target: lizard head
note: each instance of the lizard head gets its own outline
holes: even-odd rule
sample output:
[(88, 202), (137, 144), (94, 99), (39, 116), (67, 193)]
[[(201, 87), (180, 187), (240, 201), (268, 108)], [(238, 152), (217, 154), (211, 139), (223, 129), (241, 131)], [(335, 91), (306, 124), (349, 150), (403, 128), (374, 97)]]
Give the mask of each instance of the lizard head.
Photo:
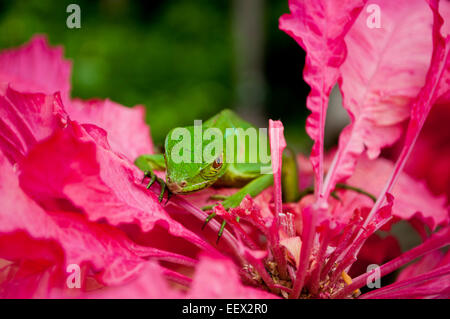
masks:
[(215, 155), (213, 151), (211, 156), (203, 156), (205, 148), (210, 143), (205, 144), (200, 137), (197, 141), (194, 134), (194, 126), (188, 127), (176, 128), (170, 131), (165, 140), (166, 183), (171, 192), (177, 194), (184, 194), (194, 192), (208, 187), (215, 183), (225, 172), (227, 164), (223, 161), (223, 154), (221, 150)]

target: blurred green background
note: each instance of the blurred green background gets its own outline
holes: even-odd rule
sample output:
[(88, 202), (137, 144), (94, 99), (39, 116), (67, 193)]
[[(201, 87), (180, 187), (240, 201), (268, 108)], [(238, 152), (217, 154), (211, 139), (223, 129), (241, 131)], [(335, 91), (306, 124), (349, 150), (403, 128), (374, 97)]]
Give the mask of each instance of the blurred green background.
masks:
[[(0, 0), (0, 48), (14, 47), (25, 43), (36, 33), (46, 34), (51, 45), (64, 45), (65, 56), (73, 61), (72, 84), (72, 96), (86, 99), (95, 98), (108, 98), (127, 106), (142, 104), (147, 108), (147, 121), (150, 125), (155, 143), (161, 145), (168, 130), (175, 126), (192, 125), (194, 119), (206, 119), (224, 108), (232, 108), (257, 125), (266, 126), (268, 118), (281, 119), (285, 126), (285, 132), (288, 143), (298, 150), (308, 152), (311, 144), (304, 130), (305, 117), (308, 113), (305, 107), (306, 96), (310, 88), (302, 80), (304, 53), (294, 40), (278, 29), (278, 18), (288, 11), (287, 0), (160, 0), (140, 1), (122, 0), (80, 1), (20, 0), (10, 1)], [(77, 3), (81, 9), (81, 29), (69, 29), (66, 25), (67, 14), (66, 9), (70, 3)]]

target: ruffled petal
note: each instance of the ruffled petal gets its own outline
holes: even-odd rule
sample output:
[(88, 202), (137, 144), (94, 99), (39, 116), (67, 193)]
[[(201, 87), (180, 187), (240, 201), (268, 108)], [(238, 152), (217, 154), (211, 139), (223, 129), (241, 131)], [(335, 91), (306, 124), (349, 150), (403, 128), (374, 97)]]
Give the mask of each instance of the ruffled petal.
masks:
[(146, 262), (140, 275), (135, 278), (124, 285), (109, 287), (97, 292), (84, 294), (82, 297), (96, 299), (157, 299), (176, 298), (180, 298), (182, 294), (170, 289), (164, 277), (160, 267), (157, 263), (151, 262)]
[(339, 68), (345, 60), (346, 50), (344, 38), (348, 30), (356, 19), (364, 4), (363, 0), (328, 1), (320, 0), (316, 1), (290, 0), (289, 5), (291, 13), (283, 15), (280, 19), (279, 27), (296, 40), (299, 45), (306, 51), (306, 59), (304, 73), (304, 79), (312, 88), (307, 100), (307, 107), (313, 112), (307, 119), (306, 128), (307, 132), (314, 142), (310, 157), (316, 176), (316, 194), (322, 194), (324, 131), (326, 112), (328, 104), (329, 95), (339, 76)]
[[(347, 58), (341, 67), (342, 79), (340, 86), (343, 97), (343, 104), (351, 117), (351, 124), (344, 129), (339, 140), (339, 147), (325, 183), (325, 194), (328, 195), (333, 189), (336, 183), (350, 177), (359, 157), (365, 150), (371, 159), (378, 157), (382, 148), (391, 145), (400, 138), (402, 131), (402, 124), (409, 116), (412, 102), (424, 84), (432, 53), (432, 13), (425, 1), (420, 0), (382, 1), (375, 0), (367, 2), (365, 13), (360, 15), (344, 39), (348, 49)], [(380, 28), (369, 28), (372, 15), (380, 14)]]
[(5, 50), (0, 54), (0, 83), (3, 82), (9, 83), (15, 89), (22, 92), (33, 93), (43, 93), (49, 95), (59, 92), (64, 102), (68, 102), (70, 91), (71, 62), (63, 59), (63, 51), (62, 47), (58, 47), (50, 48), (45, 36), (38, 35), (32, 38), (29, 43), (21, 47), (15, 49)]
[(229, 298), (238, 299), (268, 299), (277, 298), (276, 296), (262, 290), (250, 287), (244, 286), (241, 281), (235, 264), (228, 258), (217, 256), (212, 257), (205, 255), (201, 257), (194, 276), (191, 288), (186, 298), (199, 299), (225, 299)]
[[(81, 214), (70, 212), (46, 212), (26, 195), (20, 188), (17, 176), (12, 165), (7, 162), (4, 157), (0, 157), (0, 199), (2, 203), (2, 209), (0, 213), (0, 258), (15, 262), (20, 261), (17, 271), (21, 273), (30, 272), (37, 275), (36, 280), (41, 283), (38, 277), (50, 270), (48, 274), (51, 278), (56, 277), (59, 281), (47, 284), (48, 292), (53, 286), (65, 290), (65, 279), (60, 275), (66, 273), (65, 265), (76, 264), (82, 269), (84, 265), (88, 265), (81, 275), (83, 280), (91, 271), (98, 273), (97, 278), (103, 284), (119, 284), (127, 280), (142, 269), (142, 265), (145, 261), (141, 256), (151, 256), (160, 253), (150, 248), (140, 247), (127, 238), (124, 233), (107, 225), (90, 223)], [(16, 296), (36, 297), (36, 291), (27, 291), (26, 287), (17, 287)], [(6, 277), (4, 281), (0, 282), (0, 286), (6, 285), (10, 287), (16, 285), (15, 278)], [(13, 291), (8, 289), (5, 293), (10, 297)], [(22, 263), (27, 267), (22, 269)], [(34, 278), (28, 276), (22, 278)]]
[(21, 93), (7, 86), (5, 91), (0, 93), (0, 147), (11, 163), (15, 163), (22, 159), (37, 142), (50, 136), (55, 129), (66, 126), (67, 121), (67, 117), (64, 111), (59, 94), (49, 95), (38, 93)]
[(109, 100), (96, 100), (84, 101), (76, 99), (67, 105), (66, 109), (71, 119), (83, 124), (94, 124), (102, 128), (107, 131), (108, 141), (112, 149), (125, 155), (133, 162), (140, 154), (153, 154), (153, 146), (148, 125), (144, 122), (145, 110), (143, 106), (136, 106), (132, 108), (125, 107)]
[[(449, 220), (449, 208), (446, 203), (445, 196), (435, 196), (428, 190), (424, 182), (416, 180), (402, 172), (391, 192), (395, 198), (393, 209), (393, 215), (399, 218), (407, 220), (414, 218), (418, 218), (432, 229), (440, 225), (446, 225)], [(364, 156), (360, 158), (353, 175), (348, 181), (349, 185), (358, 187), (376, 196), (378, 196), (382, 190), (394, 167), (394, 163), (389, 160), (380, 158), (375, 160), (371, 160)], [(370, 208), (370, 200), (366, 205)]]
[(150, 191), (146, 189), (142, 173), (126, 158), (112, 151), (106, 140), (106, 131), (94, 125), (81, 126), (75, 122), (69, 121), (67, 127), (56, 132), (48, 139), (35, 146), (20, 166), (21, 172), (20, 178), (21, 184), (27, 193), (49, 209), (54, 209), (62, 203), (69, 203), (74, 207), (86, 214), (89, 220), (96, 221), (104, 219), (111, 225), (117, 226), (121, 224), (138, 224), (143, 232), (150, 232), (157, 222), (162, 222), (172, 235), (182, 237), (204, 248), (211, 248), (202, 239), (171, 218), (158, 201), (159, 186), (155, 184)]

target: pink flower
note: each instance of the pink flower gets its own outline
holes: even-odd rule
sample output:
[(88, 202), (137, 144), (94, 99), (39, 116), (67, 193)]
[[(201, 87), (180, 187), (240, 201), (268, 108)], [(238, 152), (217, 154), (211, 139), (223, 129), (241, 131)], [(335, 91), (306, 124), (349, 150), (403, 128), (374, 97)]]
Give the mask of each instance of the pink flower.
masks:
[[(405, 253), (381, 267), (381, 274), (385, 275), (406, 262), (427, 252), (449, 244), (450, 238), (448, 232), (448, 210), (443, 199), (436, 199), (430, 194), (417, 201), (408, 199), (403, 206), (396, 203), (394, 186), (402, 178), (404, 185), (398, 197), (404, 196), (413, 187), (423, 195), (428, 193), (423, 186), (410, 186), (416, 183), (403, 176), (402, 170), (432, 105), (441, 97), (447, 95), (449, 90), (450, 59), (448, 55), (450, 46), (450, 37), (441, 33), (442, 19), (439, 13), (439, 2), (414, 1), (406, 3), (386, 1), (374, 2), (383, 14), (384, 28), (370, 30), (366, 23), (367, 17), (360, 13), (363, 3), (356, 1), (321, 1), (311, 2), (291, 0), (290, 5), (291, 13), (280, 18), (280, 27), (293, 37), (307, 52), (305, 79), (312, 87), (307, 103), (312, 112), (311, 117), (321, 121), (307, 121), (307, 130), (321, 150), (323, 142), (325, 112), (329, 90), (338, 81), (343, 95), (344, 107), (348, 110), (352, 122), (341, 134), (339, 146), (322, 183), (325, 166), (323, 152), (312, 148), (311, 161), (315, 174), (315, 197), (304, 204), (302, 215), (302, 247), (299, 266), (291, 297), (299, 297), (305, 287), (309, 293), (325, 296), (344, 297), (354, 289), (361, 287), (368, 274), (362, 275), (346, 288), (340, 289), (338, 276), (353, 264), (366, 239), (390, 220), (392, 214), (404, 219), (418, 218), (428, 224), (432, 229), (439, 224), (445, 227), (414, 250)], [(342, 199), (342, 204), (330, 202), (330, 194), (338, 183), (346, 180), (350, 182), (357, 162), (364, 152), (371, 160), (377, 158), (382, 147), (392, 144), (401, 137), (402, 121), (409, 119), (404, 146), (396, 163), (380, 188), (375, 181), (382, 175), (375, 172), (371, 179), (367, 174), (380, 166), (367, 166), (362, 170), (360, 186), (371, 187), (378, 197), (375, 204), (352, 211), (348, 207), (344, 209), (347, 198)], [(424, 213), (429, 204), (434, 201), (439, 209)], [(448, 275), (448, 265), (444, 265), (441, 273), (437, 271), (440, 276)], [(343, 235), (334, 243), (333, 232)], [(405, 282), (403, 287), (410, 288), (413, 284)], [(411, 25), (418, 29), (411, 34)], [(323, 96), (315, 99), (318, 90)], [(437, 297), (443, 297), (440, 292), (435, 290)], [(423, 295), (433, 295), (432, 289)], [(406, 297), (409, 292), (406, 288), (403, 293)], [(408, 23), (410, 18), (417, 23)], [(307, 269), (312, 269), (309, 278)], [(343, 57), (346, 49), (348, 57)], [(334, 247), (332, 253), (327, 252)]]
[[(230, 287), (222, 287), (215, 277), (207, 278), (208, 272), (197, 275), (192, 279), (182, 273), (190, 274), (196, 265), (213, 270), (230, 261), (204, 240), (177, 221), (158, 202), (155, 187), (148, 191), (142, 181), (142, 173), (131, 163), (138, 154), (153, 152), (148, 128), (143, 121), (143, 108), (126, 108), (110, 101), (69, 100), (69, 84), (70, 65), (62, 59), (61, 50), (49, 48), (44, 37), (35, 37), (29, 44), (16, 50), (7, 51), (0, 56), (0, 113), (0, 147), (2, 155), (0, 159), (0, 197), (3, 203), (0, 215), (0, 295), (4, 297), (64, 297), (89, 296), (86, 291), (99, 290), (94, 296), (115, 294), (115, 289), (104, 291), (100, 287), (124, 285), (119, 295), (133, 297), (176, 297), (182, 294), (161, 288), (167, 279), (186, 285), (193, 285), (192, 296), (207, 297), (201, 289), (193, 289), (208, 280), (215, 297), (230, 297), (236, 293), (243, 297), (264, 296), (264, 292), (243, 286), (238, 279), (238, 270), (226, 266), (227, 277), (237, 279), (229, 282)], [(81, 270), (81, 289), (71, 291), (66, 284), (68, 265), (77, 264)], [(149, 274), (157, 274), (161, 279), (152, 280), (153, 286), (137, 289), (130, 296), (126, 287), (142, 282)]]
[[(304, 76), (311, 89), (306, 105), (312, 112), (305, 126), (314, 143), (309, 162), (300, 155), (300, 183), (304, 191), (300, 202), (283, 204), (281, 200), (281, 159), (285, 144), (282, 122), (269, 120), (269, 129), (274, 185), (254, 198), (246, 196), (240, 205), (227, 211), (219, 204), (214, 209), (218, 216), (228, 222), (218, 249), (213, 244), (220, 222), (212, 219), (204, 233), (200, 230), (207, 213), (198, 208), (209, 202), (210, 194), (229, 194), (234, 190), (210, 189), (182, 197), (174, 196), (166, 206), (158, 203), (159, 186), (155, 184), (148, 191), (142, 181), (142, 173), (131, 163), (138, 154), (153, 152), (149, 129), (143, 121), (143, 107), (126, 108), (110, 101), (83, 101), (70, 99), (70, 65), (62, 59), (61, 49), (50, 49), (43, 37), (36, 37), (27, 46), (0, 54), (0, 201), (4, 204), (0, 214), (0, 295), (4, 297), (160, 298), (354, 298), (369, 279), (378, 273), (383, 277), (415, 259), (422, 258), (401, 272), (395, 283), (359, 296), (363, 298), (449, 298), (450, 258), (438, 251), (450, 243), (449, 208), (445, 198), (432, 193), (424, 182), (407, 175), (403, 170), (432, 106), (449, 96), (450, 67), (448, 26), (440, 17), (448, 8), (433, 0), (408, 2), (376, 1), (383, 13), (384, 28), (368, 30), (364, 8), (373, 2), (360, 0), (318, 1), (290, 0), (291, 13), (280, 18), (280, 27), (293, 37), (307, 53)], [(343, 94), (343, 103), (353, 122), (342, 132), (336, 152), (326, 154), (323, 148), (324, 126), (329, 93), (337, 82)], [(394, 237), (380, 238), (376, 232), (387, 229), (398, 220), (408, 220), (422, 235), (423, 243), (408, 251), (401, 252)], [(381, 149), (398, 141), (403, 134), (405, 138), (396, 163), (379, 157)], [(79, 266), (81, 288), (72, 289), (67, 270)], [(381, 264), (378, 269), (368, 272), (364, 268), (371, 263)]]

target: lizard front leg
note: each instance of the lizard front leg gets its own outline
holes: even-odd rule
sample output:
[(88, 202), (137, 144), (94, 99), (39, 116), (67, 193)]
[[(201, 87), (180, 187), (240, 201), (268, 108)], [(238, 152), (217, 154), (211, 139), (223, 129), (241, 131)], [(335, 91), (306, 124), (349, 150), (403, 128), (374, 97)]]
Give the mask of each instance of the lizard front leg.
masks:
[(144, 176), (143, 181), (146, 177), (151, 179), (147, 185), (147, 190), (151, 187), (155, 181), (160, 185), (161, 190), (160, 194), (158, 198), (159, 202), (161, 203), (163, 199), (164, 193), (167, 189), (168, 196), (167, 194), (167, 202), (172, 194), (167, 187), (165, 181), (155, 175), (154, 170), (159, 171), (165, 170), (166, 166), (164, 156), (163, 154), (149, 154), (147, 155), (142, 155), (138, 157), (135, 161), (135, 165), (143, 171), (144, 171)]
[[(232, 195), (227, 197), (223, 200), (222, 205), (225, 209), (233, 208), (239, 206), (242, 200), (247, 194), (254, 197), (261, 193), (265, 189), (273, 184), (273, 174), (265, 174), (260, 176), (253, 180), (243, 187), (238, 191)], [(218, 242), (223, 233), (224, 229), (226, 225), (226, 221), (223, 221), (220, 230), (219, 230), (217, 242)], [(202, 229), (206, 226), (209, 221), (217, 215), (213, 211), (206, 219)], [(209, 208), (209, 206), (202, 208), (204, 209)]]

